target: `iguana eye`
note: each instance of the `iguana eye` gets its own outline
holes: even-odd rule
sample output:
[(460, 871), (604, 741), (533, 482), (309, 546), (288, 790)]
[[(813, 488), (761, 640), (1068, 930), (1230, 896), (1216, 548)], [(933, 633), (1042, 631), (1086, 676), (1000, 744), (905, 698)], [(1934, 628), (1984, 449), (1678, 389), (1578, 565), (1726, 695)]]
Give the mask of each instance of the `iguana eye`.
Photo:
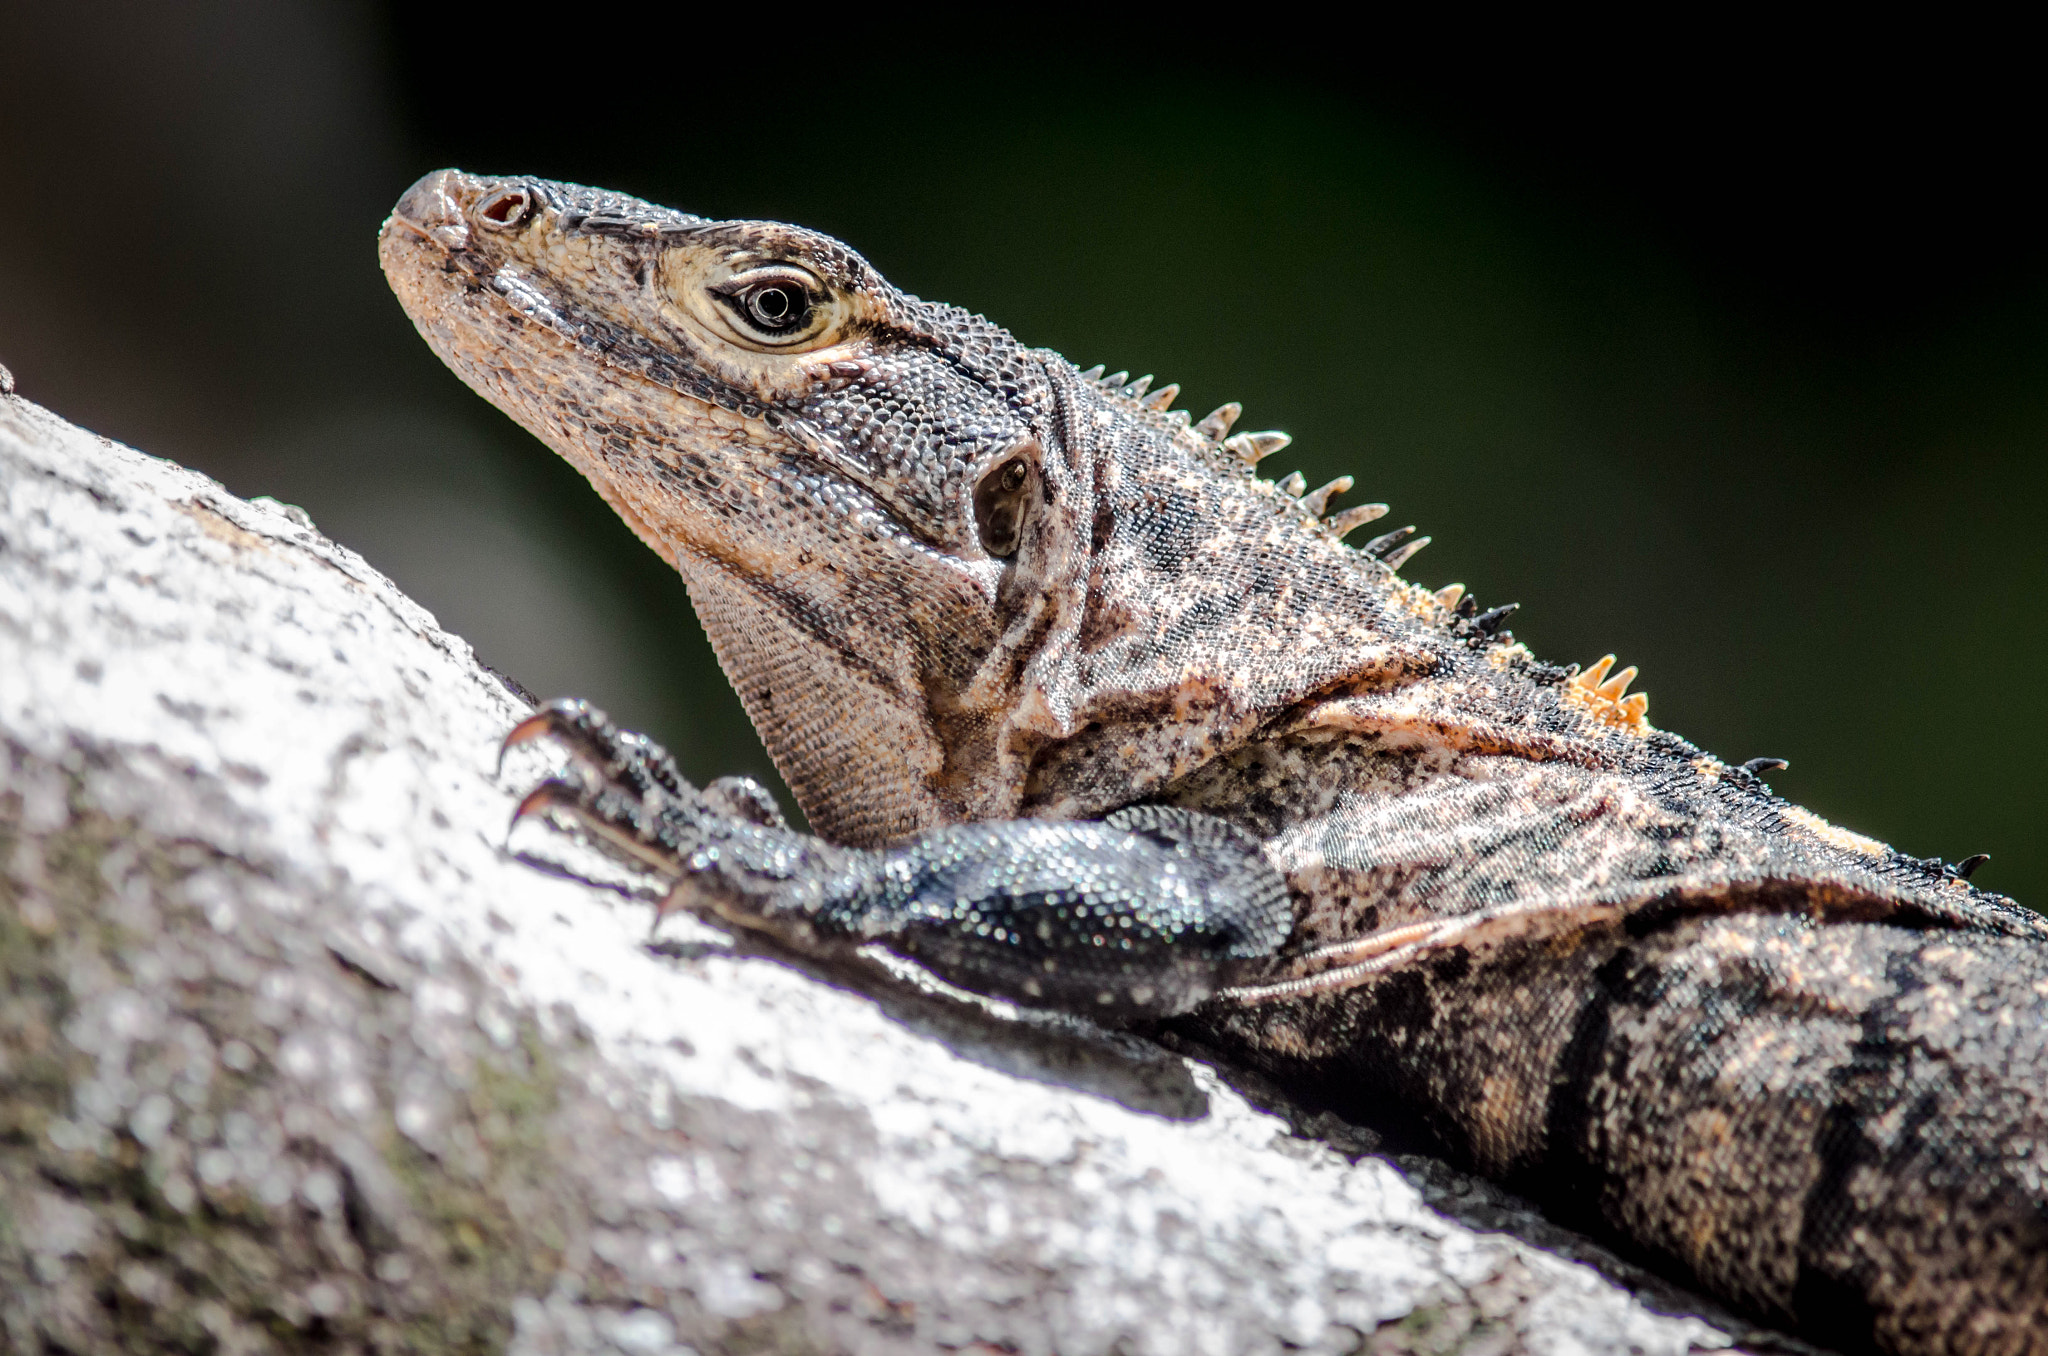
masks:
[(714, 290), (722, 302), (747, 331), (772, 344), (792, 342), (807, 337), (814, 328), (820, 306), (813, 281), (801, 271), (786, 266), (757, 269), (736, 277)]
[(1008, 458), (985, 475), (976, 487), (974, 499), (977, 524), (981, 543), (990, 556), (1006, 559), (1017, 551), (1031, 502), (1032, 467), (1026, 457), (1020, 454)]
[(801, 323), (809, 308), (808, 300), (800, 290), (790, 284), (771, 284), (751, 290), (743, 299), (749, 318), (762, 329), (777, 332), (792, 328)]

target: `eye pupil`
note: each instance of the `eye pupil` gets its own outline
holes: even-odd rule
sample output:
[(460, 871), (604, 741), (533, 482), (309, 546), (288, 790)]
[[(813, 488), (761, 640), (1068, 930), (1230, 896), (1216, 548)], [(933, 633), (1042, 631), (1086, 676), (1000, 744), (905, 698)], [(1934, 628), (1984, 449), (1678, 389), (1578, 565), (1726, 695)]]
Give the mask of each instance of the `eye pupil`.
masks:
[(710, 294), (737, 328), (735, 336), (742, 344), (765, 343), (770, 349), (790, 349), (818, 337), (835, 315), (830, 287), (808, 271), (789, 264), (773, 264), (739, 274), (710, 288)]
[(798, 324), (809, 309), (808, 298), (800, 293), (793, 285), (783, 283), (760, 287), (746, 297), (746, 307), (752, 320), (763, 328), (773, 331), (785, 330)]

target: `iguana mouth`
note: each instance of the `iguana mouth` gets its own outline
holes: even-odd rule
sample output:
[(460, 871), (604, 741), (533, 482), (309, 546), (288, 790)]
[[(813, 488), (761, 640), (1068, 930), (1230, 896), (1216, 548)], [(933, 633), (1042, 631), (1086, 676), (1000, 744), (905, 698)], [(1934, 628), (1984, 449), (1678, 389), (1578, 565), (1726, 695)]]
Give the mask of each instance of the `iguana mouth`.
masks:
[[(624, 333), (603, 333), (587, 318), (579, 321), (544, 284), (544, 269), (493, 256), (486, 244), (490, 227), (511, 233), (553, 206), (543, 185), (531, 180), (491, 178), (448, 168), (425, 175), (404, 193), (384, 225), (379, 252), (395, 285), (408, 284), (425, 309), (409, 307), (417, 317), (434, 311), (431, 274), (460, 271), (513, 312), (550, 330), (615, 371), (644, 376), (680, 394), (736, 410), (748, 402), (730, 388), (707, 389), (701, 374), (660, 360), (667, 355), (632, 343)], [(591, 231), (598, 213), (556, 212), (554, 221), (572, 231)], [(434, 263), (400, 257), (402, 245), (417, 240), (424, 245)], [(496, 208), (517, 203), (517, 211), (499, 214)], [(629, 227), (638, 219), (620, 215), (619, 224)], [(698, 219), (672, 214), (685, 223)], [(657, 229), (646, 238), (661, 238)]]

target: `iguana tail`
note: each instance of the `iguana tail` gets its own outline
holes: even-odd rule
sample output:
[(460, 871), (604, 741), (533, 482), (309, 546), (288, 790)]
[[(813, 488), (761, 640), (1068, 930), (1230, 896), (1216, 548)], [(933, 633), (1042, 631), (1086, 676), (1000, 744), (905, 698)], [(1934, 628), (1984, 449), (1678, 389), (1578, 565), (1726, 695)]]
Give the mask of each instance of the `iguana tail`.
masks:
[[(1617, 927), (1603, 945), (1556, 947), (1536, 940), (1479, 957), (1463, 951), (1380, 976), (1360, 989), (1222, 1015), (1204, 1033), (1328, 1102), (1335, 1058), (1354, 1076), (1340, 1108), (1368, 1124), (1391, 1113), (1418, 1118), (1452, 1156), (1519, 1186), (1562, 1217), (1682, 1264), (1707, 1288), (1839, 1349), (1923, 1354), (2048, 1351), (2048, 949), (2030, 938), (1757, 913), (1683, 919), (1639, 937)], [(1277, 1028), (1327, 1033), (1295, 1068)]]

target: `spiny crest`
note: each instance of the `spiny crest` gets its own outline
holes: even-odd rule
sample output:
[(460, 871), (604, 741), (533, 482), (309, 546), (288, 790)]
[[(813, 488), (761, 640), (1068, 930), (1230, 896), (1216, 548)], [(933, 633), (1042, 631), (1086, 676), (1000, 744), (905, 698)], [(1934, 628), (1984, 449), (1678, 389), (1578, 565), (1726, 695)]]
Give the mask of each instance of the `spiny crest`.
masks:
[[(1475, 596), (1461, 583), (1453, 583), (1433, 592), (1416, 591), (1440, 612), (1453, 635), (1477, 647), (1501, 646), (1519, 649), (1506, 623), (1519, 609), (1519, 603), (1507, 603), (1482, 611)], [(1576, 665), (1569, 669), (1539, 664), (1537, 668), (1545, 675), (1542, 681), (1561, 681), (1577, 672)], [(1397, 540), (1411, 529), (1389, 534), (1380, 541)]]
[(1240, 433), (1223, 440), (1220, 445), (1249, 467), (1254, 467), (1261, 461), (1290, 445), (1292, 441), (1291, 435), (1276, 430), (1270, 431)]
[[(1305, 479), (1297, 470), (1273, 483), (1277, 490), (1298, 502), (1333, 540), (1341, 540), (1356, 528), (1385, 516), (1389, 507), (1383, 503), (1368, 503), (1329, 513), (1330, 500), (1349, 491), (1355, 482), (1352, 476), (1342, 476), (1310, 492)], [(1243, 411), (1239, 402), (1228, 402), (1192, 424), (1193, 431), (1249, 470), (1291, 444), (1292, 436), (1277, 430), (1235, 433), (1230, 432)], [(1169, 384), (1153, 391), (1151, 374), (1132, 379), (1127, 370), (1108, 374), (1100, 363), (1079, 374), (1100, 389), (1130, 399), (1148, 411), (1172, 414), (1185, 421), (1187, 413), (1170, 409), (1180, 393), (1179, 384)], [(1412, 525), (1368, 542), (1361, 550), (1395, 572), (1432, 540), (1426, 536), (1416, 537)]]
[(1195, 430), (1211, 443), (1222, 445), (1229, 434), (1231, 428), (1242, 412), (1242, 406), (1236, 402), (1227, 402), (1195, 424)]
[[(1408, 525), (1370, 540), (1360, 549), (1366, 554), (1380, 560), (1390, 568), (1396, 570), (1433, 540), (1427, 536), (1415, 537), (1416, 526)], [(1384, 506), (1374, 505), (1379, 508), (1384, 512)]]
[[(1274, 489), (1308, 512), (1332, 539), (1340, 541), (1356, 528), (1385, 516), (1389, 510), (1385, 503), (1368, 503), (1329, 513), (1330, 500), (1351, 490), (1355, 478), (1345, 474), (1310, 492), (1304, 475), (1296, 470), (1272, 483)], [(1192, 424), (1192, 430), (1248, 471), (1292, 443), (1291, 435), (1276, 430), (1232, 433), (1243, 406), (1229, 401)], [(1463, 584), (1452, 584), (1430, 595), (1447, 623), (1468, 641), (1478, 645), (1513, 644), (1513, 635), (1504, 625), (1519, 605), (1511, 603), (1481, 611)], [(1152, 375), (1131, 379), (1127, 370), (1108, 374), (1100, 364), (1079, 374), (1102, 390), (1133, 400), (1149, 411), (1166, 413), (1181, 391), (1177, 383), (1151, 391)], [(1410, 524), (1375, 538), (1356, 549), (1396, 573), (1432, 540)], [(1649, 728), (1643, 718), (1648, 698), (1641, 693), (1622, 701), (1619, 688), (1607, 702), (1617, 715), (1601, 717), (1614, 723)], [(1623, 688), (1635, 672), (1632, 668), (1620, 680)], [(1604, 689), (1587, 689), (1597, 701)], [(1171, 411), (1182, 420), (1189, 418), (1184, 411)], [(1606, 668), (1595, 666), (1603, 678)]]
[(1348, 492), (1354, 484), (1354, 478), (1349, 475), (1342, 475), (1314, 491), (1301, 497), (1301, 503), (1308, 511), (1320, 517), (1324, 514), (1330, 499), (1335, 495)]
[(1148, 374), (1132, 380), (1125, 370), (1105, 376), (1103, 364), (1081, 372), (1082, 377), (1103, 389), (1130, 399), (1149, 411), (1167, 414), (1184, 423), (1189, 417), (1186, 413), (1171, 409), (1181, 390), (1177, 383), (1170, 383), (1154, 391), (1150, 389), (1155, 377)]
[(1329, 516), (1326, 523), (1332, 536), (1340, 540), (1356, 528), (1384, 516), (1389, 510), (1389, 506), (1383, 503), (1368, 503), (1343, 510)]
[(1563, 689), (1567, 702), (1583, 709), (1604, 723), (1639, 733), (1647, 733), (1652, 729), (1646, 718), (1649, 700), (1646, 692), (1624, 695), (1639, 672), (1637, 667), (1629, 666), (1611, 674), (1617, 658), (1610, 653), (1567, 680)]

